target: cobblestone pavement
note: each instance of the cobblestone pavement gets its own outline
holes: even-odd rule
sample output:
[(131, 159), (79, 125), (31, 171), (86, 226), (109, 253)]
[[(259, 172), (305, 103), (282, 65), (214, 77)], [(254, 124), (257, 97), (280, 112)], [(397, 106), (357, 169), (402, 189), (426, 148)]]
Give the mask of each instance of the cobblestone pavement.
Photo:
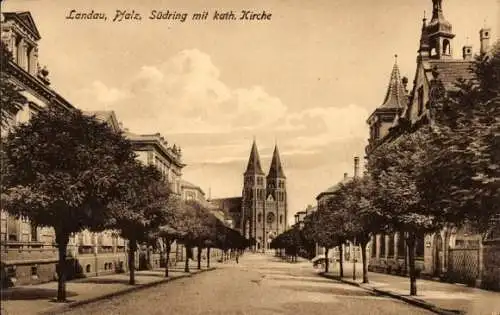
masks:
[(65, 314), (176, 314), (218, 314), (222, 315), (237, 314), (263, 315), (268, 314), (330, 314), (433, 314), (425, 310), (414, 307), (400, 301), (373, 295), (362, 289), (319, 277), (309, 262), (287, 263), (268, 255), (246, 254), (240, 259), (240, 263), (219, 264), (217, 270), (190, 278), (181, 279), (173, 282), (73, 309)]

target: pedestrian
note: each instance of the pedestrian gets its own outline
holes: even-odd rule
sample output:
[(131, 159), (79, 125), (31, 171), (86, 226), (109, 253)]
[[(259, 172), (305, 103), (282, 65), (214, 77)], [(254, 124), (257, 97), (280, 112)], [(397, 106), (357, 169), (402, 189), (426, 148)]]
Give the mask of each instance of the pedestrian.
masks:
[(237, 251), (236, 256), (236, 263), (239, 264), (239, 255)]

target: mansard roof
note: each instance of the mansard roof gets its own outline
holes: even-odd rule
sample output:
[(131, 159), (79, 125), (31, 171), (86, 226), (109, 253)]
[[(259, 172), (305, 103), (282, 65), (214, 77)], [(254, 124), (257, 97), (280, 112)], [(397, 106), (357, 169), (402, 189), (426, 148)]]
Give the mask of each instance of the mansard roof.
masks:
[(254, 139), (252, 146), (249, 159), (248, 161), (247, 168), (244, 175), (251, 174), (264, 175), (264, 173), (261, 166), (260, 159), (255, 140)]
[(284, 174), (279, 154), (278, 146), (276, 145), (274, 149), (273, 155), (268, 175), (267, 177), (270, 178), (286, 178)]

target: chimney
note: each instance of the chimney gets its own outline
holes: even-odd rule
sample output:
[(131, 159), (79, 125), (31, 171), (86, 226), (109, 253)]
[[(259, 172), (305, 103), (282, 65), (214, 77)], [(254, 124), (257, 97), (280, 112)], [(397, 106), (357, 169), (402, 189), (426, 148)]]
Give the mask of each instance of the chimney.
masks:
[(344, 180), (347, 179), (348, 175), (348, 173), (344, 173)]
[(480, 53), (483, 54), (487, 52), (489, 47), (490, 36), (490, 32), (491, 30), (492, 29), (483, 27), (480, 31), (479, 33), (480, 35)]
[(354, 178), (358, 178), (359, 176), (359, 157), (355, 156), (357, 157), (354, 157)]
[(472, 60), (472, 46), (470, 45), (464, 45), (462, 49), (462, 53), (464, 61), (465, 60)]

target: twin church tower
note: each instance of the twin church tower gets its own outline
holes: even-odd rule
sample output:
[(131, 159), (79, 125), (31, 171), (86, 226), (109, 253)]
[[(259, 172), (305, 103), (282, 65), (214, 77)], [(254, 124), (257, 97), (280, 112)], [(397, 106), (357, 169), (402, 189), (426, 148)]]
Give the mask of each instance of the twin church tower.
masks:
[(252, 146), (246, 170), (244, 174), (241, 209), (241, 225), (243, 234), (248, 238), (254, 238), (256, 241), (255, 250), (262, 250), (269, 249), (271, 241), (278, 235), (286, 230), (287, 222), (287, 204), (286, 179), (281, 162), (277, 145), (275, 146), (270, 167), (267, 176), (262, 170), (259, 154), (255, 140), (254, 139)]

